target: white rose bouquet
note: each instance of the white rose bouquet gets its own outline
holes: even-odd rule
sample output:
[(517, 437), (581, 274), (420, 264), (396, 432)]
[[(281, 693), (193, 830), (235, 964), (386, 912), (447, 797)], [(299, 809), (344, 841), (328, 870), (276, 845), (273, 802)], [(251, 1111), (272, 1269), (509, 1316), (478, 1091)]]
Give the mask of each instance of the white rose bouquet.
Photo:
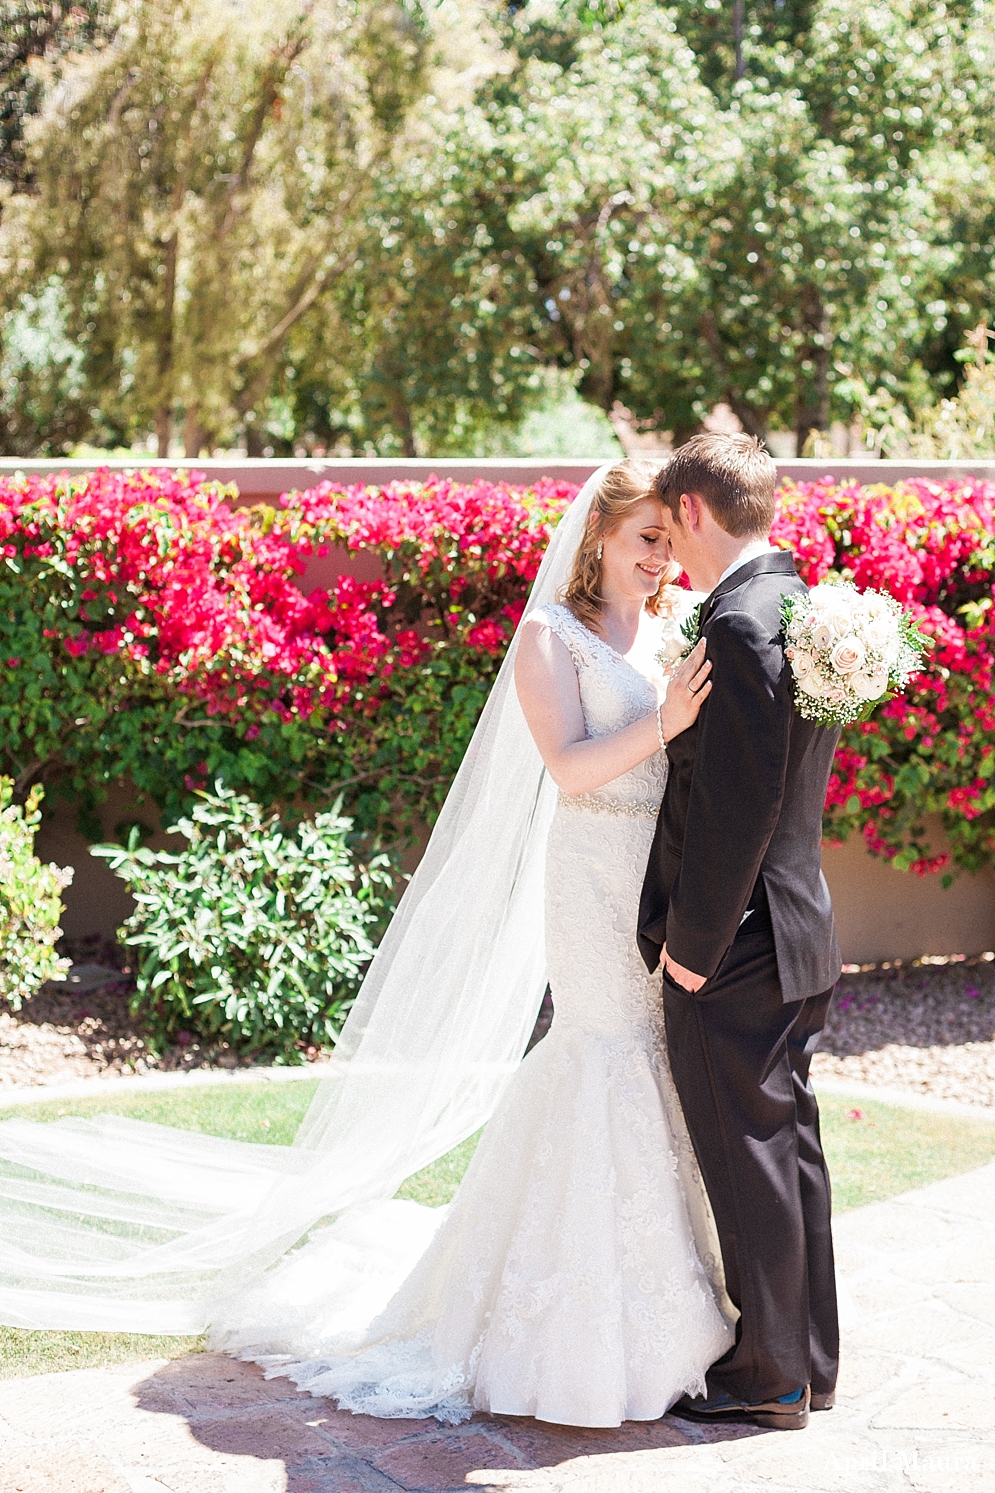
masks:
[(828, 582), (816, 586), (805, 596), (784, 597), (783, 612), (787, 643), (786, 654), (794, 674), (796, 706), (802, 716), (825, 726), (846, 725), (868, 716), (878, 702), (904, 690), (911, 675), (918, 671), (932, 640), (920, 632), (914, 620), (891, 596), (875, 591), (860, 592), (849, 582)]

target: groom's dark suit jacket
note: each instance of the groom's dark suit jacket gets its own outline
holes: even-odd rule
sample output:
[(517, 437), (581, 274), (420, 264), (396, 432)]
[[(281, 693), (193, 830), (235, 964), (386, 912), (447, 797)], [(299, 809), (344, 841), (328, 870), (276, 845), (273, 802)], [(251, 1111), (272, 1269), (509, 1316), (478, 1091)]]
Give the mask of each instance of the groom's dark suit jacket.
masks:
[(712, 689), (695, 726), (675, 737), (667, 747), (670, 769), (640, 903), (639, 947), (649, 970), (656, 969), (664, 942), (673, 961), (705, 977), (713, 976), (736, 936), (747, 908), (755, 908), (743, 930), (770, 916), (783, 1002), (800, 1000), (833, 987), (841, 968), (830, 897), (821, 869), (821, 825), (828, 780), (839, 732), (807, 722), (794, 707), (792, 678), (783, 643), (781, 597), (806, 592), (788, 552), (773, 551), (750, 560), (718, 584), (702, 606), (701, 629), (712, 664)]

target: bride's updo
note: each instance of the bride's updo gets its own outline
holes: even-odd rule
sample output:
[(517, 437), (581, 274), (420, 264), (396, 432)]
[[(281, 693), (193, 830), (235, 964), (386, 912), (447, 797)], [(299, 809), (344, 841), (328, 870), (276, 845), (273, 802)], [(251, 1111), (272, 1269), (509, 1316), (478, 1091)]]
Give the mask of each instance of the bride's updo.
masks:
[[(602, 634), (601, 615), (604, 604), (601, 594), (603, 567), (598, 554), (598, 545), (616, 530), (633, 508), (648, 497), (653, 496), (658, 467), (643, 461), (627, 459), (616, 464), (607, 471), (593, 497), (584, 536), (577, 551), (570, 579), (559, 598), (585, 626), (598, 633)], [(655, 616), (668, 611), (668, 591), (681, 573), (681, 566), (673, 562), (664, 568), (658, 590), (645, 601), (645, 609)]]

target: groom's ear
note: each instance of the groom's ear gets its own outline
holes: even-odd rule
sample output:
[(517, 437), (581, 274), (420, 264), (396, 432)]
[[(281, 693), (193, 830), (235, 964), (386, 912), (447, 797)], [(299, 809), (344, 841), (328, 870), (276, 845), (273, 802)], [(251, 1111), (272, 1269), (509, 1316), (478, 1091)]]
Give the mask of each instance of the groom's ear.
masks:
[(694, 493), (682, 493), (680, 499), (681, 526), (693, 533), (699, 532), (701, 525), (701, 513), (703, 505), (701, 497)]

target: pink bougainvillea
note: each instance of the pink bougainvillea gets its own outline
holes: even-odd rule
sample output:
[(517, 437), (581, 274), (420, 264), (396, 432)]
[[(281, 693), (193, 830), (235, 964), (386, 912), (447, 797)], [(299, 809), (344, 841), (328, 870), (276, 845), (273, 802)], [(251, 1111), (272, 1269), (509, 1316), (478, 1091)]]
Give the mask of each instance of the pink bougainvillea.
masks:
[[(81, 478), (25, 478), (0, 483), (0, 655), (13, 660), (0, 675), (0, 704), (9, 730), (0, 746), (0, 769), (20, 781), (43, 772), (92, 802), (91, 785), (126, 775), (174, 812), (187, 794), (219, 776), (266, 799), (344, 796), (366, 830), (432, 815), (458, 762), (538, 567), (553, 525), (577, 488), (544, 480), (530, 488), (442, 481), (339, 490), (327, 485), (285, 498), (280, 508), (237, 509), (230, 493), (193, 475), (158, 471), (124, 474), (102, 470)], [(347, 574), (305, 597), (299, 582), (310, 557), (332, 549), (375, 552), (382, 579), (362, 582)]]
[[(577, 489), (545, 479), (526, 489), (501, 483), (395, 482), (383, 488), (319, 486), (284, 498), (279, 508), (237, 509), (226, 491), (191, 474), (96, 472), (82, 478), (24, 478), (0, 482), (0, 705), (8, 728), (0, 768), (25, 781), (38, 771), (72, 771), (79, 792), (93, 774), (129, 775), (168, 802), (218, 776), (269, 798), (344, 793), (369, 828), (404, 799), (414, 814), (430, 817), (451, 778), (537, 570), (552, 527)], [(792, 551), (807, 582), (837, 574), (891, 593), (917, 613), (936, 647), (912, 689), (843, 734), (827, 799), (826, 832), (834, 839), (856, 829), (873, 851), (922, 874), (949, 868), (924, 835), (925, 815), (942, 815), (957, 863), (973, 867), (995, 859), (995, 626), (991, 616), (995, 565), (995, 485), (968, 478), (865, 486), (826, 479), (782, 487), (774, 540)], [(332, 551), (375, 554), (381, 579), (363, 582), (346, 575), (305, 597), (299, 581), (310, 558)]]
[[(516, 604), (536, 573), (553, 522), (577, 488), (544, 480), (528, 490), (484, 482), (457, 484), (445, 481), (338, 490), (328, 484), (284, 499), (281, 516), (231, 507), (224, 491), (198, 478), (158, 471), (128, 475), (101, 470), (82, 483), (42, 477), (0, 490), (0, 540), (7, 555), (42, 559), (60, 550), (63, 562), (83, 581), (74, 615), (67, 616), (62, 644), (71, 656), (118, 653), (203, 701), (208, 713), (244, 714), (272, 709), (287, 718), (355, 707), (354, 689), (423, 660), (434, 635), (494, 654), (502, 652), (513, 629)], [(304, 596), (297, 582), (310, 555), (333, 546), (378, 551), (388, 578), (382, 583), (363, 583), (343, 574), (327, 589)]]

